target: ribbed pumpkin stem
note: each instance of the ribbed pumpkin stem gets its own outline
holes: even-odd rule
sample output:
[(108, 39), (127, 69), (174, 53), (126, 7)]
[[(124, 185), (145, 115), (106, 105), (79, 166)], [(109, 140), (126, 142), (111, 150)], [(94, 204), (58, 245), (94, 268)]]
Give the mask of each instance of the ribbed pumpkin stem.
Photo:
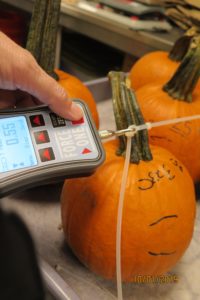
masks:
[(29, 28), (28, 36), (27, 40), (26, 49), (30, 51), (37, 61), (38, 62), (39, 62), (41, 49), (41, 45), (43, 36), (44, 25), (46, 16), (46, 11), (47, 1), (35, 0), (34, 8), (33, 9), (32, 16)]
[(27, 42), (26, 49), (30, 51), (36, 59), (40, 66), (50, 75), (55, 78), (56, 76), (54, 72), (55, 57), (56, 45), (56, 40), (59, 18), (60, 10), (60, 6), (61, 0), (36, 0), (34, 6)]
[(200, 37), (195, 37), (188, 52), (177, 70), (174, 75), (166, 85), (164, 85), (163, 90), (169, 94), (172, 98), (188, 102), (192, 102), (192, 94), (200, 75)]
[[(112, 95), (113, 107), (117, 130), (120, 130), (128, 127), (128, 124), (124, 109), (123, 108), (123, 104), (121, 100), (122, 96), (122, 94), (121, 96), (122, 91), (120, 87), (120, 82), (124, 82), (125, 80), (125, 74), (121, 72), (111, 72), (109, 73), (110, 83), (111, 81)], [(120, 155), (124, 153), (126, 148), (126, 140), (124, 136), (120, 136), (122, 137), (119, 137), (119, 149), (117, 150), (117, 154)]]
[[(137, 102), (135, 95), (133, 91), (127, 87), (125, 73), (121, 72), (110, 72), (109, 77), (111, 82), (112, 90), (112, 95), (114, 115), (115, 115), (116, 126), (118, 130), (124, 129), (131, 125), (139, 125), (144, 124), (144, 120)], [(131, 152), (131, 157), (130, 162), (139, 164), (140, 160), (148, 161), (153, 159), (152, 157), (148, 141), (148, 134), (147, 129), (136, 133), (132, 139)], [(124, 136), (119, 138), (120, 141), (119, 148), (117, 151), (117, 155), (125, 155), (126, 147), (126, 137)]]
[(180, 62), (183, 59), (187, 52), (189, 48), (192, 38), (196, 36), (198, 34), (198, 30), (196, 27), (192, 27), (184, 33), (184, 35), (177, 39), (169, 54), (169, 58), (174, 61)]

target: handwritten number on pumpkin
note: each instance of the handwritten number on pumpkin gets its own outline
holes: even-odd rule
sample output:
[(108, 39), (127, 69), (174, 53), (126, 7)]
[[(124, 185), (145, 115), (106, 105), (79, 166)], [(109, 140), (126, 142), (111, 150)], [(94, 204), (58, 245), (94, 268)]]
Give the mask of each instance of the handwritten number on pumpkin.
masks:
[(188, 122), (180, 123), (176, 124), (171, 127), (170, 130), (184, 138), (186, 138), (190, 135), (192, 130), (190, 126), (191, 122), (187, 121)]
[(174, 166), (178, 167), (181, 172), (183, 172), (183, 168), (181, 164), (179, 163), (181, 162), (179, 162), (175, 159), (174, 158), (170, 158), (170, 160)]
[(173, 180), (175, 177), (176, 176), (171, 174), (171, 170), (166, 168), (165, 164), (163, 164), (160, 168), (155, 171), (150, 171), (147, 178), (143, 178), (138, 180), (139, 184), (138, 188), (141, 190), (147, 190), (153, 188), (154, 185), (158, 182), (165, 177), (166, 178), (169, 180)]

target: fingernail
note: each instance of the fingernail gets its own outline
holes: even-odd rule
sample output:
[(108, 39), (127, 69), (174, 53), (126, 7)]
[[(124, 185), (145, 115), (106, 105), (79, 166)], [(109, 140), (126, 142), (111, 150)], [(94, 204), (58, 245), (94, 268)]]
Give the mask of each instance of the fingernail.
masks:
[(73, 119), (74, 120), (78, 120), (82, 118), (83, 116), (83, 112), (81, 108), (76, 103), (72, 102), (72, 104), (70, 108), (70, 112), (69, 110), (68, 113), (69, 117)]

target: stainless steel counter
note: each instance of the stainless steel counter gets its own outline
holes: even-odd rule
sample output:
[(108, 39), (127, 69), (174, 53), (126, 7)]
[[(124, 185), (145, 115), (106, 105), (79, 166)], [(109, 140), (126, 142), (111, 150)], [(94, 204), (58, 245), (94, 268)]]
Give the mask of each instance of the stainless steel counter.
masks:
[[(69, 29), (87, 36), (123, 51), (126, 53), (139, 57), (148, 52), (159, 49), (168, 50), (170, 49), (173, 43), (180, 34), (179, 30), (175, 28), (169, 33), (160, 33), (142, 32), (134, 31), (126, 24), (120, 21), (120, 15), (118, 18), (116, 14), (105, 12), (98, 12), (83, 5), (69, 5), (63, 0), (62, 2), (61, 9), (60, 26)], [(9, 4), (29, 12), (33, 11), (32, 10), (34, 0), (3, 0), (2, 2)]]

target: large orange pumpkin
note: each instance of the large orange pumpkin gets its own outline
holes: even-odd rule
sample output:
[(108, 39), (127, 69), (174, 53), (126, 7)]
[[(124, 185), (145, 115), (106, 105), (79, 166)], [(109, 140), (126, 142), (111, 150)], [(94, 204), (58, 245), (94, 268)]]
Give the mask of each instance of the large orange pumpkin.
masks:
[(89, 89), (76, 77), (61, 70), (55, 70), (55, 71), (58, 76), (58, 82), (64, 87), (70, 98), (78, 98), (84, 100), (84, 101), (88, 106), (91, 112), (92, 116), (97, 128), (99, 128), (99, 118), (95, 101)]
[(139, 59), (132, 67), (129, 74), (129, 78), (131, 83), (131, 87), (136, 90), (143, 86), (152, 82), (159, 81), (163, 83), (167, 82), (172, 76), (178, 67), (180, 63), (187, 51), (189, 47), (192, 37), (196, 35), (196, 31), (193, 27), (192, 29), (188, 30), (185, 34), (176, 41), (171, 51), (170, 52), (164, 51), (156, 51), (148, 53)]
[[(152, 83), (143, 87), (136, 91), (137, 98), (146, 121), (157, 121), (193, 115), (200, 114), (200, 92), (194, 87), (199, 78), (200, 62), (200, 42), (198, 38), (196, 47), (187, 54), (177, 71), (169, 82), (163, 87), (163, 84), (157, 83)], [(190, 121), (172, 125), (153, 128), (150, 132), (150, 140), (152, 144), (158, 145), (164, 147), (174, 154), (188, 169), (191, 175), (195, 181), (200, 180), (200, 120)]]
[[(180, 258), (188, 246), (192, 237), (195, 214), (195, 199), (192, 179), (184, 166), (170, 153), (165, 149), (155, 146), (151, 146), (151, 153), (143, 132), (137, 134), (133, 141), (134, 147), (132, 147), (131, 160), (135, 161), (137, 155), (141, 156), (141, 160), (136, 163), (130, 163), (124, 203), (124, 210), (122, 228), (122, 240), (121, 253), (122, 277), (123, 281), (135, 281), (135, 276), (142, 275), (160, 275), (170, 270)], [(106, 161), (93, 176), (85, 178), (66, 180), (61, 195), (61, 202), (62, 220), (66, 241), (81, 262), (94, 272), (108, 279), (113, 279), (116, 275), (116, 230), (118, 201), (124, 161), (124, 157), (116, 155), (116, 149), (119, 143), (115, 140), (104, 144), (106, 152)], [(133, 117), (139, 118), (139, 113)]]

